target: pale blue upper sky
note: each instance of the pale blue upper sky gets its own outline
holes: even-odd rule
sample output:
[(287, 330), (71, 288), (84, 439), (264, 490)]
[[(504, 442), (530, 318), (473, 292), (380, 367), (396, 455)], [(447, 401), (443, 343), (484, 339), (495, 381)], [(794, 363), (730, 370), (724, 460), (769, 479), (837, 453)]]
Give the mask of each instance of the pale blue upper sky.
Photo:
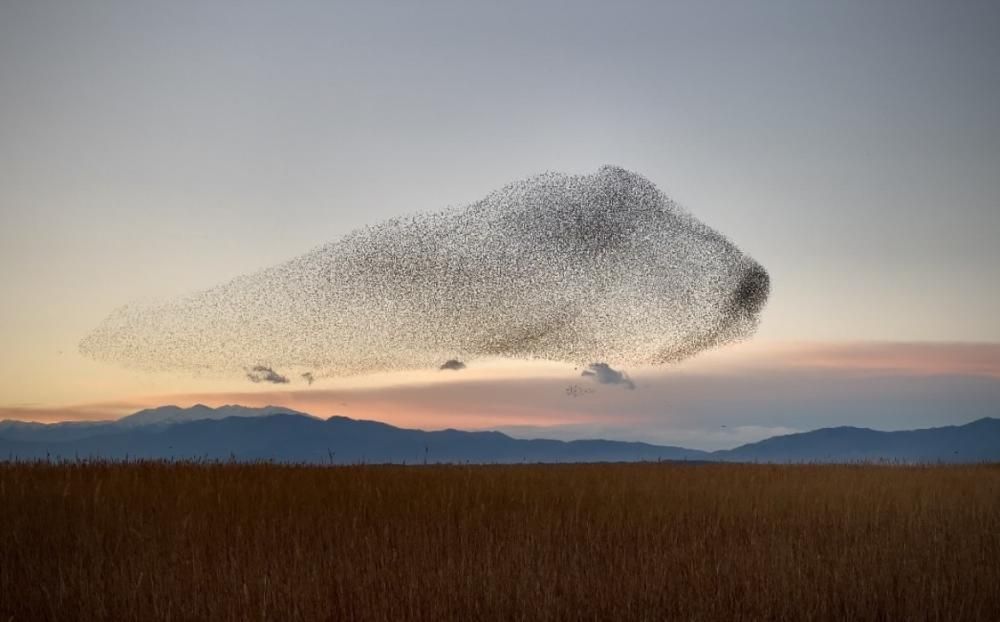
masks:
[(640, 172), (760, 261), (772, 273), (773, 293), (759, 333), (761, 339), (1000, 341), (1000, 5), (995, 2), (522, 2), (157, 2), (0, 0), (0, 344), (0, 397), (31, 382), (24, 369), (48, 368), (114, 307), (138, 297), (165, 296), (201, 288), (302, 253), (355, 228), (390, 216), (473, 201), (506, 182), (544, 170), (584, 173), (611, 162)]

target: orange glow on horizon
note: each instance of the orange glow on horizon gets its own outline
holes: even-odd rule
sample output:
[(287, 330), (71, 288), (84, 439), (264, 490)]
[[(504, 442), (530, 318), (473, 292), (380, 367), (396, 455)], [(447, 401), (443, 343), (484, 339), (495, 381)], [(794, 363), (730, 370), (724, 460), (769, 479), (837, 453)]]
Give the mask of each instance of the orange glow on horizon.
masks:
[[(485, 361), (458, 372), (432, 370), (316, 380), (315, 385), (249, 385), (243, 382), (200, 383), (201, 390), (166, 393), (134, 393), (118, 400), (66, 405), (0, 405), (0, 417), (27, 421), (100, 420), (117, 418), (145, 408), (173, 404), (186, 407), (199, 403), (214, 407), (235, 403), (253, 407), (279, 405), (324, 418), (335, 415), (377, 420), (403, 427), (443, 428), (454, 427), (481, 429), (499, 425), (530, 425), (547, 426), (577, 423), (588, 415), (583, 401), (557, 410), (533, 403), (523, 388), (547, 383), (549, 387), (588, 382), (579, 377), (579, 369), (566, 364), (537, 361)], [(720, 348), (674, 366), (628, 370), (635, 381), (652, 382), (667, 377), (679, 380), (688, 377), (730, 375), (737, 377), (760, 374), (828, 373), (832, 375), (865, 375), (920, 376), (949, 375), (1000, 378), (1000, 344), (960, 343), (816, 343), (754, 341)]]

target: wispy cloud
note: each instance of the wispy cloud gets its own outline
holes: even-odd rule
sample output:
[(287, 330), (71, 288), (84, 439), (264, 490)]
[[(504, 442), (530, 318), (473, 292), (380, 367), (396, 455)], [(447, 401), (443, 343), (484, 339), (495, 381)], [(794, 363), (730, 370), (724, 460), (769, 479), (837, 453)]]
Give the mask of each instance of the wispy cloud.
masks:
[(831, 370), (846, 373), (872, 373), (899, 375), (962, 375), (1000, 378), (1000, 343), (898, 342), (843, 342), (837, 343), (752, 341), (711, 351), (682, 363), (677, 369), (699, 373), (767, 372), (781, 370)]
[(146, 398), (134, 400), (83, 404), (74, 404), (62, 406), (40, 406), (30, 405), (0, 406), (0, 420), (8, 419), (24, 421), (33, 421), (45, 423), (64, 421), (95, 420), (108, 420), (118, 418), (145, 408), (153, 404)]

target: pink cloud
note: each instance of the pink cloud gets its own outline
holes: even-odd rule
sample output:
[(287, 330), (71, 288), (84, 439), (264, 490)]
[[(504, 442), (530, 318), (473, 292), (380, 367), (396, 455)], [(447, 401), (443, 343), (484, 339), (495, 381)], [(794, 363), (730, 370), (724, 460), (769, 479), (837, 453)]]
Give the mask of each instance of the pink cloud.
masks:
[(697, 372), (747, 370), (819, 370), (867, 373), (874, 372), (907, 375), (962, 375), (1000, 378), (1000, 343), (935, 343), (923, 342), (907, 343), (873, 342), (822, 343), (748, 342), (713, 351), (682, 365), (681, 369)]

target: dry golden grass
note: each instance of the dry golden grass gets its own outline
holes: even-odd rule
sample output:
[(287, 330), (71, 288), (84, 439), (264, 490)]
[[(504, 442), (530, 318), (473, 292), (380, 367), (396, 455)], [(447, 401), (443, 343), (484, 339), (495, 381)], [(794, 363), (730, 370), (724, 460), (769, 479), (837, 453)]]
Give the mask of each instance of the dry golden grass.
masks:
[(1000, 620), (1000, 468), (993, 466), (897, 467), (893, 466), (633, 465), (354, 467), (303, 467), (144, 463), (124, 465), (0, 465), (0, 620), (66, 620), (583, 620)]

